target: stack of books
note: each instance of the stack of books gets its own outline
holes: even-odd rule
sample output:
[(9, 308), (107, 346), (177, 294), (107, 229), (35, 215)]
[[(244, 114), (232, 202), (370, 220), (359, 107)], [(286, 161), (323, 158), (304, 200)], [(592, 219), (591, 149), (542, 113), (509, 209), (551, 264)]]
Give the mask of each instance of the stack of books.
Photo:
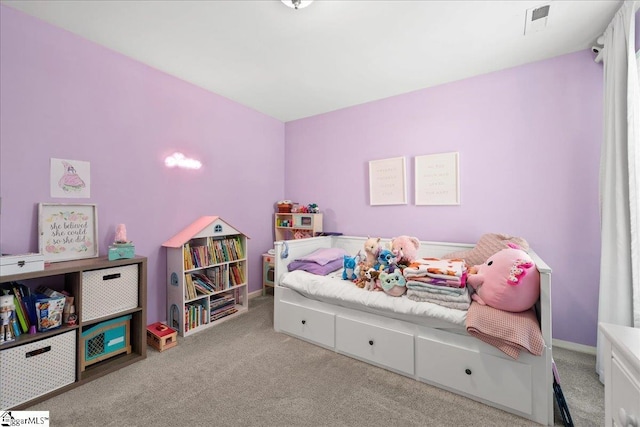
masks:
[(220, 319), (238, 311), (235, 307), (235, 297), (230, 294), (222, 294), (215, 297), (213, 297), (210, 302), (210, 319), (212, 322)]

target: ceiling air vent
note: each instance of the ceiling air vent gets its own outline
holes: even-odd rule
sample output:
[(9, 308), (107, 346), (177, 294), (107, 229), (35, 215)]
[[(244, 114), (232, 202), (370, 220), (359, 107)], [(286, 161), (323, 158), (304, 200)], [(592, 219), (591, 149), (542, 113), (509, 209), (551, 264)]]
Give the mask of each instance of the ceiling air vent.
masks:
[(526, 35), (532, 33), (538, 32), (544, 30), (547, 26), (549, 13), (550, 9), (550, 5), (548, 3), (547, 5), (539, 6), (535, 8), (528, 9), (526, 12), (526, 16), (524, 34)]

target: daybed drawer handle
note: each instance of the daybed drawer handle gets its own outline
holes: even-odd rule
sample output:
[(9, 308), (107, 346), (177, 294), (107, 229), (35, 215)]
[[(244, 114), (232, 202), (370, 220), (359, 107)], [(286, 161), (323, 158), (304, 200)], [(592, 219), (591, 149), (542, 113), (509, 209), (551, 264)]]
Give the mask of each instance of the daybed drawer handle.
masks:
[(374, 341), (373, 340), (369, 340), (369, 345), (373, 346), (372, 345), (374, 344)]
[(472, 371), (471, 370), (467, 368), (466, 370), (465, 368), (465, 372), (467, 375), (471, 375), (472, 373)]
[(306, 320), (302, 320), (302, 323), (303, 325), (306, 324)]

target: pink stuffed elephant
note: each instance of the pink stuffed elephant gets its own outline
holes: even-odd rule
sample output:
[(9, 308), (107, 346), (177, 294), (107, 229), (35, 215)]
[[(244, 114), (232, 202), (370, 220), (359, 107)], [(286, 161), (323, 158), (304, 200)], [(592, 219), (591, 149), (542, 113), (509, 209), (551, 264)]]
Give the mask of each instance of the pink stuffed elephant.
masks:
[(391, 250), (397, 258), (397, 262), (402, 265), (407, 266), (414, 260), (417, 258), (418, 251), (420, 247), (420, 242), (418, 238), (412, 236), (402, 235), (398, 237), (394, 237), (391, 241)]
[(540, 294), (540, 275), (531, 257), (524, 251), (515, 245), (509, 243), (509, 248), (504, 249), (491, 256), (485, 263), (475, 267), (478, 274), (468, 274), (467, 283), (476, 291), (472, 296), (473, 300), (483, 305), (487, 305), (497, 309), (512, 312), (521, 312), (530, 309), (538, 299)]

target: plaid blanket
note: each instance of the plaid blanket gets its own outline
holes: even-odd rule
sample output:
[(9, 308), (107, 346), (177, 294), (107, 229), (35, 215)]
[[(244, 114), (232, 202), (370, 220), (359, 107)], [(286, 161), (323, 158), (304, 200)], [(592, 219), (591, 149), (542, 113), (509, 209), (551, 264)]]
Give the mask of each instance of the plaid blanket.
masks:
[(545, 345), (534, 309), (518, 313), (504, 311), (472, 301), (466, 319), (466, 328), (469, 334), (497, 348), (514, 359), (518, 358), (521, 350), (526, 350), (534, 355), (541, 356)]

